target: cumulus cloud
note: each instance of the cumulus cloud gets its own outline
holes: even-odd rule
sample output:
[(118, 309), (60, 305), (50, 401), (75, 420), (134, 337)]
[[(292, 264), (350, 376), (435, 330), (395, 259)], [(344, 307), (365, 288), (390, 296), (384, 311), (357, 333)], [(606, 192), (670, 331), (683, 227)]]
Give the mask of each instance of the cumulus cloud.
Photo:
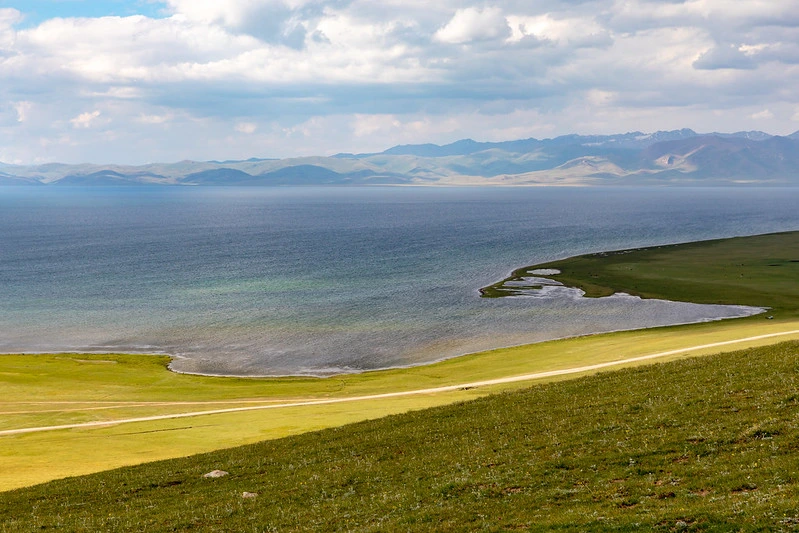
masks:
[(235, 131), (246, 134), (253, 134), (257, 129), (257, 124), (250, 122), (238, 122), (235, 127)]
[(554, 0), (544, 3), (519, 0), (496, 0), (488, 4), (451, 0), (432, 3), (421, 0), (166, 0), (163, 18), (143, 16), (51, 19), (28, 27), (20, 24), (26, 14), (13, 9), (0, 9), (0, 144), (9, 158), (33, 160), (41, 157), (68, 160), (104, 157), (135, 158), (227, 158), (380, 149), (401, 142), (450, 142), (460, 137), (548, 135), (578, 131), (587, 133), (689, 127), (702, 131), (769, 127), (790, 134), (799, 99), (794, 88), (799, 82), (799, 13), (793, 0), (757, 0), (731, 3), (725, 0)]
[(740, 46), (729, 44), (727, 45), (715, 46), (709, 50), (702, 53), (692, 65), (696, 68), (702, 70), (731, 69), (753, 69), (758, 66), (753, 60), (751, 54), (747, 54)]
[(507, 37), (511, 31), (508, 22), (500, 8), (496, 7), (489, 7), (482, 9), (470, 7), (457, 10), (451, 20), (435, 33), (435, 39), (445, 43), (459, 44)]
[(335, 4), (335, 2), (322, 2), (314, 0), (234, 0), (223, 2), (216, 0), (168, 0), (167, 3), (176, 15), (204, 25), (220, 25), (236, 32), (246, 33), (269, 43), (277, 43), (296, 48), (303, 48), (309, 19), (321, 14), (326, 6)]
[(17, 114), (17, 121), (21, 123), (26, 121), (29, 113), (33, 107), (33, 103), (29, 101), (21, 101), (13, 103), (13, 107)]
[(134, 121), (142, 124), (159, 125), (165, 124), (169, 122), (175, 117), (170, 113), (160, 115), (158, 114), (141, 114), (133, 119)]
[(12, 27), (22, 21), (24, 17), (18, 10), (11, 8), (0, 8), (0, 30), (7, 29)]
[(594, 19), (589, 17), (567, 18), (555, 18), (549, 14), (534, 16), (514, 16), (508, 17), (508, 22), (512, 31), (510, 41), (520, 41), (527, 37), (533, 37), (538, 40), (567, 44), (585, 45), (610, 44), (611, 40), (609, 32)]
[(751, 114), (751, 118), (757, 120), (770, 119), (774, 118), (774, 115), (770, 110), (766, 109), (765, 110)]
[(178, 80), (191, 75), (202, 66), (225, 60), (250, 51), (257, 47), (256, 40), (250, 37), (232, 35), (220, 28), (197, 26), (177, 18), (155, 20), (140, 16), (127, 17), (107, 17), (96, 19), (55, 19), (47, 21), (38, 27), (18, 33), (19, 48), (37, 59), (41, 70), (47, 69), (96, 82), (112, 84), (135, 82)]
[(6, 8), (0, 8), (0, 62), (6, 58), (15, 54), (14, 47), (16, 40), (16, 33), (13, 27), (23, 19), (21, 13), (14, 9)]
[(96, 111), (82, 113), (76, 117), (70, 120), (70, 122), (74, 128), (88, 128), (95, 124), (98, 117), (100, 117), (101, 113), (99, 110), (94, 110)]

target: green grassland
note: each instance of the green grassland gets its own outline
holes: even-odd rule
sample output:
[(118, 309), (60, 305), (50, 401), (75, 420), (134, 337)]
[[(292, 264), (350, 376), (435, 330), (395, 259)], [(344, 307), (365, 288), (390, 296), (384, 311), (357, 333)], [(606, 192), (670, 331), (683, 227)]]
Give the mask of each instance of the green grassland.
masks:
[[(50, 530), (81, 531), (471, 531), (554, 531), (793, 531), (799, 526), (799, 342), (789, 343), (606, 373), (489, 396), (484, 398), (181, 459), (153, 463), (58, 481), (0, 495), (0, 531), (16, 532)], [(204, 479), (203, 474), (218, 468), (230, 473), (220, 479)], [(253, 498), (243, 498), (245, 492), (258, 494)]]
[(535, 269), (558, 269), (560, 274), (547, 277), (584, 290), (589, 297), (603, 297), (620, 291), (643, 297), (713, 304), (732, 304), (771, 307), (770, 314), (776, 317), (799, 317), (799, 232), (782, 233), (726, 239), (584, 255), (518, 269), (507, 279), (483, 289), (483, 296), (498, 297), (515, 293), (514, 289), (505, 284), (509, 281), (520, 281)]
[[(771, 307), (769, 321), (764, 315), (736, 320), (597, 335), (502, 349), (457, 358), (425, 366), (327, 378), (240, 379), (182, 375), (167, 371), (168, 358), (158, 356), (65, 354), (0, 356), (0, 431), (55, 425), (106, 422), (110, 425), (10, 435), (0, 433), (0, 491), (65, 477), (271, 439), (483, 397), (494, 393), (525, 388), (524, 382), (487, 386), (469, 386), (433, 393), (330, 404), (268, 408), (277, 404), (353, 397), (473, 383), (477, 381), (625, 360), (639, 356), (765, 334), (799, 330), (799, 232), (592, 255), (518, 270), (514, 278), (536, 268), (559, 268), (559, 281), (584, 288), (592, 297), (619, 290), (644, 296), (704, 302), (735, 303)], [(197, 412), (240, 407), (260, 407), (256, 410), (119, 424), (112, 422), (136, 417)], [(669, 360), (716, 353), (720, 348), (693, 349), (663, 358)], [(502, 424), (517, 425), (515, 403), (501, 407)], [(776, 341), (762, 339), (724, 347), (728, 350), (759, 347)], [(518, 396), (502, 394), (499, 398), (521, 398), (557, 386), (571, 386), (564, 383), (532, 388)], [(538, 399), (547, 409), (565, 401), (566, 396)], [(242, 524), (229, 528), (215, 518), (201, 527), (242, 530)], [(36, 500), (29, 491), (0, 494), (0, 506), (23, 493)], [(282, 440), (263, 445), (302, 449), (302, 445)], [(114, 523), (93, 522), (87, 530), (115, 529)], [(437, 416), (434, 410), (408, 415), (413, 421)], [(633, 433), (639, 430), (634, 420), (615, 420)], [(600, 403), (615, 402), (616, 390), (609, 387)], [(189, 477), (180, 486), (210, 487)], [(318, 442), (319, 436), (300, 435), (297, 442)], [(264, 530), (264, 514), (250, 530)], [(795, 357), (795, 345), (777, 352)], [(233, 507), (245, 512), (250, 502), (236, 502)], [(737, 372), (738, 356), (724, 374)], [(361, 522), (366, 529), (382, 529), (377, 523)], [(353, 439), (350, 449), (356, 451), (365, 444)], [(413, 523), (396, 522), (399, 529), (414, 528)], [(83, 478), (61, 483), (99, 483)], [(508, 291), (500, 282), (487, 291)], [(452, 414), (450, 428), (457, 426), (460, 415)], [(501, 522), (489, 521), (492, 529), (503, 529)], [(28, 489), (49, 491), (60, 484)], [(397, 443), (413, 437), (397, 433)], [(572, 404), (582, 401), (574, 388)], [(158, 493), (140, 486), (136, 493)], [(218, 467), (201, 462), (197, 469)], [(58, 511), (50, 506), (40, 517)], [(191, 516), (184, 525), (188, 528), (197, 518)], [(317, 471), (315, 480), (326, 477), (325, 472)], [(542, 453), (556, 452), (542, 444)], [(797, 333), (780, 339), (799, 339)], [(539, 381), (561, 381), (563, 376)], [(277, 529), (300, 527), (285, 524)], [(450, 438), (442, 435), (439, 446)], [(309, 448), (303, 453), (321, 454)]]
[[(771, 333), (799, 330), (799, 321), (761, 319), (757, 322), (729, 321), (597, 335), (502, 349), (457, 358), (426, 366), (321, 379), (244, 379), (181, 375), (166, 370), (167, 359), (159, 356), (71, 354), (0, 356), (0, 387), (5, 393), (0, 400), (0, 431), (45, 426), (121, 420), (134, 417), (269, 405), (417, 390), (609, 362), (618, 362), (648, 354)], [(0, 491), (65, 477), (249, 443), (465, 400), (527, 386), (522, 382), (500, 385), (459, 388), (446, 392), (323, 405), (297, 406), (94, 427), (0, 436)], [(704, 348), (668, 356), (665, 360), (718, 352), (720, 348)], [(728, 350), (774, 343), (772, 338), (733, 344)], [(799, 339), (799, 333), (780, 337)]]

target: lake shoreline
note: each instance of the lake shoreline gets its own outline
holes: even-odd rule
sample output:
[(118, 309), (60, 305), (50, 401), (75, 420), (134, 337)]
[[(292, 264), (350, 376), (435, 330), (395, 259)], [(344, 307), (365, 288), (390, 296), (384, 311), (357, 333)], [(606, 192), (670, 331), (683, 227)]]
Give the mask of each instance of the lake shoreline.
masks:
[(173, 370), (195, 374), (262, 376), (331, 375), (420, 365), (498, 348), (603, 332), (681, 324), (737, 316), (739, 312), (692, 306), (689, 299), (640, 300), (576, 298), (480, 299), (478, 288), (508, 275), (508, 266), (536, 264), (598, 250), (624, 249), (796, 228), (799, 191), (681, 190), (533, 190), (352, 188), (346, 191), (292, 188), (248, 191), (232, 188), (163, 190), (69, 190), (65, 188), (0, 196), (0, 227), (4, 248), (0, 263), (0, 352), (102, 352), (165, 353), (174, 356)]

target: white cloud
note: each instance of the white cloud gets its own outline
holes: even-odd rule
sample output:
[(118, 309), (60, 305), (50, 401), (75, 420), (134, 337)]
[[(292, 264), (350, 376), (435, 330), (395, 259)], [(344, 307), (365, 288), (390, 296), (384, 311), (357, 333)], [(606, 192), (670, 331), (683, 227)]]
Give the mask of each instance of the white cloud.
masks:
[(673, 1), (645, 0), (614, 0), (612, 7), (606, 11), (614, 27), (631, 31), (654, 26), (693, 26), (713, 28), (735, 27), (739, 29), (764, 24), (795, 24), (799, 19), (795, 0), (752, 0), (732, 2), (725, 0), (699, 0)]
[(29, 114), (33, 107), (33, 103), (29, 101), (20, 101), (14, 103), (13, 106), (17, 114), (17, 121), (21, 123), (27, 121)]
[(175, 117), (170, 113), (161, 115), (155, 114), (141, 114), (133, 119), (137, 122), (142, 124), (159, 125), (165, 124), (171, 121)]
[(613, 92), (596, 89), (587, 90), (585, 97), (587, 102), (595, 106), (602, 107), (612, 104), (617, 97), (617, 94)]
[(402, 127), (401, 121), (394, 115), (389, 114), (371, 115), (356, 114), (353, 118), (352, 125), (352, 130), (354, 135), (359, 138), (371, 136), (380, 133), (384, 133), (388, 131), (395, 131)]
[(744, 44), (739, 46), (738, 49), (740, 52), (747, 56), (753, 56), (763, 52), (769, 48), (769, 45), (764, 43), (750, 45)]
[(0, 8), (0, 29), (4, 29), (12, 27), (22, 21), (24, 17), (18, 10), (11, 8)]
[(167, 0), (167, 17), (156, 20), (145, 16), (53, 19), (23, 29), (21, 12), (0, 8), (0, 145), (9, 159), (33, 161), (43, 157), (63, 160), (221, 158), (377, 150), (402, 142), (450, 142), (464, 136), (491, 140), (572, 132), (608, 133), (627, 128), (649, 130), (688, 126), (701, 131), (767, 128), (776, 133), (791, 133), (799, 115), (799, 14), (795, 0), (758, 0), (731, 3), (725, 0), (554, 0), (547, 2), (500, 0), (484, 3), (462, 0), (384, 0)]
[(220, 82), (239, 80), (279, 85), (294, 82), (338, 82), (342, 81), (395, 83), (433, 78), (434, 74), (421, 68), (417, 59), (420, 49), (391, 36), (408, 29), (408, 23), (401, 21), (374, 22), (332, 11), (314, 20), (313, 30), (322, 40), (311, 39), (304, 50), (263, 42), (252, 36), (234, 33), (220, 26), (203, 24), (178, 16), (157, 20), (140, 17), (107, 17), (96, 19), (54, 19), (19, 34), (24, 61), (20, 61), (15, 70), (31, 68), (43, 75), (59, 75), (112, 86), (104, 90), (108, 96), (116, 98), (135, 98), (141, 95), (133, 85), (145, 83)]
[(173, 13), (181, 15), (191, 20), (206, 24), (220, 24), (232, 27), (239, 27), (246, 24), (250, 18), (265, 10), (273, 11), (280, 9), (291, 11), (300, 9), (310, 4), (317, 4), (324, 5), (325, 2), (310, 0), (227, 0), (223, 2), (216, 0), (166, 0)]
[[(438, 137), (446, 136), (460, 129), (460, 120), (452, 118), (439, 118), (423, 114), (416, 114), (408, 116), (398, 116), (391, 114), (383, 114), (379, 115), (356, 115), (349, 123), (354, 136), (360, 139), (369, 139), (376, 150), (381, 146), (386, 147), (392, 144), (403, 143), (418, 143), (421, 136), (434, 135)], [(386, 142), (390, 139), (396, 142)]]
[(235, 125), (235, 131), (246, 134), (253, 134), (257, 129), (257, 124), (250, 122), (240, 122)]
[(749, 0), (742, 2), (730, 2), (726, 0), (691, 0), (685, 3), (684, 9), (689, 13), (708, 19), (717, 17), (723, 19), (754, 22), (758, 21), (777, 22), (787, 22), (799, 20), (799, 14), (796, 9), (796, 4), (794, 0)]
[(232, 35), (217, 27), (192, 25), (175, 18), (156, 20), (136, 16), (132, 17), (107, 17), (96, 19), (52, 19), (33, 29), (19, 32), (18, 37), (23, 49), (36, 56), (39, 70), (54, 70), (95, 82), (115, 84), (146, 81), (169, 81), (185, 77), (181, 72), (191, 71), (191, 67), (221, 61), (257, 48), (258, 42), (252, 37)]
[(84, 93), (87, 97), (96, 98), (121, 99), (139, 99), (144, 96), (144, 92), (140, 89), (136, 87), (126, 86), (114, 86), (101, 91), (88, 91)]
[(8, 8), (0, 8), (0, 61), (2, 61), (4, 49), (6, 51), (14, 50), (13, 49), (16, 39), (16, 33), (13, 26), (20, 22), (23, 18), (20, 12), (14, 9)]
[(458, 44), (502, 38), (506, 38), (510, 33), (510, 28), (501, 8), (495, 7), (487, 7), (483, 9), (470, 7), (457, 10), (451, 20), (436, 32), (435, 39), (445, 43)]
[(530, 36), (543, 41), (581, 43), (590, 43), (608, 39), (608, 31), (592, 18), (569, 18), (557, 19), (548, 14), (537, 16), (509, 16), (507, 20), (512, 31), (510, 40), (516, 42)]
[(318, 15), (336, 3), (316, 0), (228, 0), (224, 2), (217, 0), (166, 0), (176, 17), (204, 25), (218, 25), (237, 33), (245, 33), (256, 37), (265, 42), (281, 44), (295, 48), (302, 48), (306, 38), (308, 17), (312, 14)]
[(739, 46), (731, 45), (717, 45), (702, 53), (693, 64), (695, 68), (702, 70), (729, 69), (753, 69), (757, 68), (757, 64), (752, 60), (751, 53), (747, 53)]
[(237, 25), (242, 23), (247, 13), (256, 6), (263, 3), (256, 0), (237, 0), (221, 2), (217, 0), (166, 0), (175, 14), (181, 15), (190, 20), (205, 24), (212, 24)]
[(765, 110), (751, 114), (750, 117), (755, 120), (771, 119), (774, 118), (774, 115), (770, 110), (766, 109)]
[(99, 110), (96, 110), (91, 112), (85, 112), (70, 120), (70, 122), (74, 128), (89, 128), (95, 123), (97, 118), (100, 117), (101, 113)]

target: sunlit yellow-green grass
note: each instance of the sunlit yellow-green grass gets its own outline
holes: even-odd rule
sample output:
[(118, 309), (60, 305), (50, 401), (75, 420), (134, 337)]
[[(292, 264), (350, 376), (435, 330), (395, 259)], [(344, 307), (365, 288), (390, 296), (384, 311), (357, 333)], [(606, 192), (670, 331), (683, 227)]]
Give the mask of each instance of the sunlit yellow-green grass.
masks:
[[(229, 408), (265, 406), (317, 399), (344, 398), (472, 383), (476, 381), (617, 361), (665, 351), (799, 329), (799, 321), (771, 321), (761, 320), (722, 322), (597, 335), (502, 349), (462, 357), (427, 366), (327, 378), (259, 379), (222, 378), (176, 374), (166, 369), (167, 358), (156, 356), (103, 354), (9, 355), (0, 357), (0, 382), (5, 393), (0, 402), (0, 430), (119, 420), (165, 414), (209, 411)], [(161, 420), (0, 436), (0, 489), (5, 490), (67, 476), (87, 473), (153, 460), (186, 455), (319, 429), (479, 397), (493, 392), (528, 386), (529, 381), (490, 386), (461, 388), (452, 391), (321, 405), (293, 406)], [(799, 337), (797, 334), (732, 344), (727, 350), (756, 346)], [(718, 352), (721, 348), (706, 348), (668, 356), (661, 360)]]
[[(39, 531), (134, 532), (217, 531), (242, 532), (293, 531), (356, 532), (568, 531), (573, 532), (791, 532), (799, 527), (799, 341), (717, 355), (685, 359), (536, 386), (459, 403), (187, 457), (128, 467), (0, 493), (0, 532), (17, 533)], [(203, 475), (217, 468), (230, 474), (213, 480)]]
[[(465, 385), (481, 381), (629, 359), (646, 355), (799, 329), (799, 286), (793, 273), (799, 265), (799, 232), (781, 234), (692, 244), (576, 258), (567, 282), (629, 291), (644, 280), (644, 295), (690, 300), (693, 290), (699, 300), (773, 307), (771, 320), (762, 315), (738, 320), (597, 335), (496, 350), (452, 359), (431, 365), (325, 378), (239, 379), (174, 374), (167, 369), (168, 358), (159, 356), (103, 354), (0, 355), (0, 490), (157, 459), (176, 457), (474, 398), (498, 391), (526, 386), (525, 382), (479, 387)], [(2, 434), (11, 430), (188, 413), (245, 407), (263, 409), (93, 427), (83, 427), (22, 434)], [(335, 404), (275, 407), (282, 404), (418, 390), (464, 384), (455, 390), (388, 398), (374, 398)], [(663, 360), (728, 351), (798, 338), (797, 334), (718, 347), (695, 349), (668, 356)]]

